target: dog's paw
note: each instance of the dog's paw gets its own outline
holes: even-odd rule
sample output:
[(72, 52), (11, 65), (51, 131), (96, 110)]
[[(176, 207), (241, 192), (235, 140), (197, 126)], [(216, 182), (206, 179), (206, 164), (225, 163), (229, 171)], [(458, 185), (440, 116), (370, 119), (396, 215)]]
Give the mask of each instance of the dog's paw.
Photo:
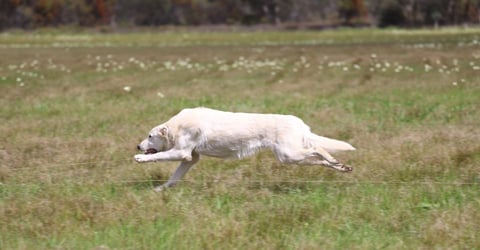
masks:
[(139, 163), (151, 161), (151, 157), (148, 155), (142, 154), (138, 154), (134, 156), (135, 161), (139, 162)]
[(337, 170), (341, 172), (351, 172), (353, 171), (353, 167), (340, 163), (338, 163), (332, 166), (332, 167)]
[(353, 171), (353, 167), (347, 165), (343, 165), (343, 171), (346, 172), (352, 172)]
[(165, 185), (160, 185), (153, 188), (154, 192), (161, 192), (166, 190), (167, 188), (167, 186)]

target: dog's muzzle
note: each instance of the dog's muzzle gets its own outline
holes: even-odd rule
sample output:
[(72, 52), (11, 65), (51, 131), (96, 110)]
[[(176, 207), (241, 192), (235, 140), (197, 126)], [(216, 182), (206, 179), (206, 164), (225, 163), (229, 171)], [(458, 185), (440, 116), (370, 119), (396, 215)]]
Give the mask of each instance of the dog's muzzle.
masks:
[[(159, 151), (153, 148), (149, 148), (143, 152), (145, 152), (145, 154), (154, 154), (158, 152)], [(137, 145), (137, 150), (142, 151), (143, 151), (140, 145)]]
[(145, 153), (146, 154), (154, 154), (158, 152), (156, 149), (150, 148), (146, 150)]

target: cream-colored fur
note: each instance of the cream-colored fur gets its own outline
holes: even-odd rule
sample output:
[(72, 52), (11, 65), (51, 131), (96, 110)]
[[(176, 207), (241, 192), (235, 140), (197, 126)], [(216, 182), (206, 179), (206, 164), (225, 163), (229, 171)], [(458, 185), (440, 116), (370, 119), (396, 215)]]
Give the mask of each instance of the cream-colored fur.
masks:
[(180, 165), (166, 184), (155, 189), (158, 190), (175, 185), (182, 177), (199, 159), (199, 155), (204, 155), (222, 158), (235, 158), (240, 159), (254, 154), (263, 149), (270, 149), (280, 162), (290, 164), (315, 165), (324, 165), (346, 173), (353, 169), (337, 161), (330, 153), (338, 151), (355, 150), (351, 145), (345, 142), (316, 135), (310, 129), (301, 119), (290, 115), (243, 113), (226, 112), (205, 108), (195, 108), (183, 110), (166, 122), (152, 129), (147, 139), (143, 140), (138, 147), (142, 151), (156, 153), (150, 154), (136, 154), (134, 159), (138, 162), (167, 161), (181, 161)]

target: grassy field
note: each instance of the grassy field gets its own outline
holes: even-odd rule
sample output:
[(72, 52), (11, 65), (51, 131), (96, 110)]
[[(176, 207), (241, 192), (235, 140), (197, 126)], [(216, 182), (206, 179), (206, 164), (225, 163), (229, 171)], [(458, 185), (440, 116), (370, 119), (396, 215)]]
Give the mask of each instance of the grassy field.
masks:
[[(0, 34), (0, 249), (380, 249), (480, 249), (480, 29), (452, 29), (442, 30), (345, 30), (322, 32), (247, 32), (231, 33), (186, 31), (154, 33), (105, 34), (49, 32)], [(344, 174), (325, 168), (280, 165), (268, 151), (241, 161), (222, 160), (205, 157), (192, 169), (178, 186), (161, 193), (152, 192), (152, 187), (165, 181), (176, 167), (176, 163), (136, 164), (133, 159), (136, 145), (152, 127), (164, 121), (184, 108), (202, 106), (233, 111), (294, 114), (302, 118), (316, 133), (348, 141), (359, 150), (335, 155), (355, 168), (351, 174)]]

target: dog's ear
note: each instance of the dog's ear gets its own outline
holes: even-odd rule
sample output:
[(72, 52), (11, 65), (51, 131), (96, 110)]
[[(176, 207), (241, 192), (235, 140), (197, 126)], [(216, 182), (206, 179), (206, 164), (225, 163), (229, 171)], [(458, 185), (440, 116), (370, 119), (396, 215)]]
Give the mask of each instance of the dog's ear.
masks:
[(168, 128), (164, 126), (160, 127), (158, 130), (158, 134), (163, 137), (166, 137), (168, 133)]

